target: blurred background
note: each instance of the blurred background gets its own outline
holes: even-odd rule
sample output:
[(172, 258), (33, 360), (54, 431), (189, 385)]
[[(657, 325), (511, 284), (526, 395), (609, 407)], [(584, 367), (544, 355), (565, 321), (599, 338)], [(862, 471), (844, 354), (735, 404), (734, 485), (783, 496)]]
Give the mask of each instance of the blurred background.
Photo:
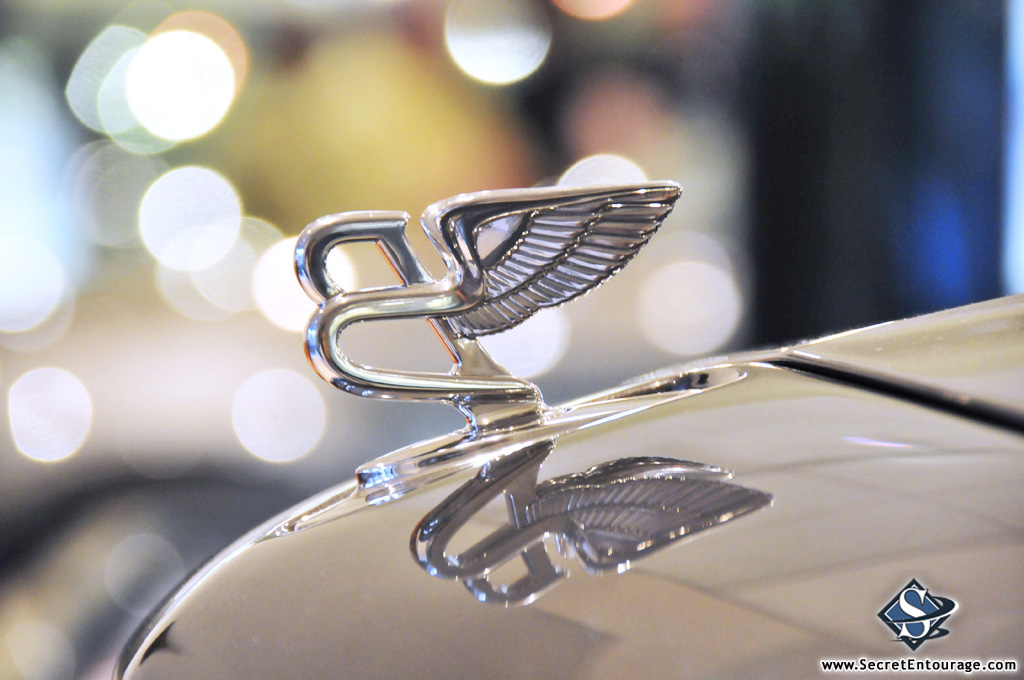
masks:
[[(462, 426), (449, 407), (359, 400), (322, 383), (304, 361), (301, 331), (312, 308), (293, 277), (290, 251), (301, 227), (323, 214), (362, 209), (404, 210), (413, 215), (414, 246), (435, 275), (443, 269), (415, 221), (426, 205), (457, 193), (510, 187), (673, 179), (685, 188), (675, 211), (638, 261), (596, 293), (485, 342), (499, 362), (539, 383), (549, 403), (578, 396), (658, 367), (733, 350), (773, 345), (1024, 290), (1024, 137), (1021, 133), (1024, 17), (1020, 3), (773, 0), (328, 0), (232, 1), (0, 0), (0, 472), (0, 678), (107, 678), (122, 642), (167, 589), (236, 536), (289, 505), (350, 477), (355, 465), (402, 445)], [(421, 369), (444, 368), (443, 353), (424, 322), (388, 323), (346, 334), (352, 356), (366, 363)], [(334, 255), (330, 270), (351, 288), (395, 282), (374, 247), (355, 247)]]

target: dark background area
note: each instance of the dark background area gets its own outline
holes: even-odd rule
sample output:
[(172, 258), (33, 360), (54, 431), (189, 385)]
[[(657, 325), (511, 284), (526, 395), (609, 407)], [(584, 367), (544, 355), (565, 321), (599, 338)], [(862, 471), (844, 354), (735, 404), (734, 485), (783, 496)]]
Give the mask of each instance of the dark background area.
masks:
[(762, 8), (752, 54), (748, 118), (753, 140), (754, 243), (757, 297), (755, 335), (759, 343), (773, 344), (988, 299), (1002, 294), (1000, 264), (1005, 105), (1004, 8), (1001, 3), (808, 3), (798, 3), (799, 13)]

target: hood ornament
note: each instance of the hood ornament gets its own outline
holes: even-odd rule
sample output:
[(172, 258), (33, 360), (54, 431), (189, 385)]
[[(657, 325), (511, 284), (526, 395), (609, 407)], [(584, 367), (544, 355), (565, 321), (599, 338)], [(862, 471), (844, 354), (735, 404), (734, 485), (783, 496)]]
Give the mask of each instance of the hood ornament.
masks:
[[(671, 210), (682, 189), (674, 182), (654, 182), (626, 186), (556, 187), (481, 192), (456, 196), (430, 206), (421, 217), (422, 226), (448, 268), (445, 277), (434, 281), (414, 253), (405, 232), (410, 216), (403, 212), (363, 211), (324, 216), (306, 227), (296, 244), (295, 265), (302, 288), (319, 306), (306, 327), (306, 352), (317, 374), (340, 389), (366, 397), (448, 402), (461, 411), (473, 427), (537, 416), (544, 404), (535, 385), (508, 372), (490, 357), (475, 338), (505, 331), (523, 322), (541, 308), (557, 306), (588, 292), (622, 268), (651, 237)], [(426, 317), (452, 357), (453, 369), (447, 374), (392, 371), (363, 365), (345, 356), (340, 344), (342, 331), (357, 321)], [(327, 273), (326, 256), (333, 246), (353, 241), (376, 242), (402, 280), (402, 285), (344, 292)]]

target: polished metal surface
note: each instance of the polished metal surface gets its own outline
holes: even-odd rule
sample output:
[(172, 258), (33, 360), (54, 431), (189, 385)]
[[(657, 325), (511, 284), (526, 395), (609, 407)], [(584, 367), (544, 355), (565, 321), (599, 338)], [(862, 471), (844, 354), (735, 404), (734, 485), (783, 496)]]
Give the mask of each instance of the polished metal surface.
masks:
[[(571, 573), (573, 568), (555, 562), (574, 557), (587, 573), (624, 572), (635, 562), (676, 541), (733, 521), (771, 503), (771, 495), (727, 482), (733, 475), (719, 468), (667, 457), (630, 457), (603, 463), (584, 471), (538, 482), (542, 465), (557, 444), (547, 440), (490, 463), (422, 519), (413, 533), (412, 550), (417, 560), (431, 576), (461, 581), (478, 601), (507, 606), (530, 604)], [(456, 552), (448, 552), (468, 522), (489, 503), (500, 498), (505, 502), (509, 522), (469, 547)], [(503, 568), (520, 558), (527, 571), (507, 583), (500, 580)], [(554, 557), (548, 549), (547, 543), (554, 542)]]
[(816, 340), (785, 350), (786, 355), (811, 366), (819, 366), (862, 375), (892, 384), (916, 387), (946, 401), (1024, 425), (1024, 294), (988, 301), (896, 322), (885, 323)]
[(604, 425), (680, 399), (686, 399), (745, 379), (747, 373), (740, 367), (725, 365), (703, 369), (662, 381), (656, 381), (613, 396), (595, 395), (593, 399), (546, 409), (537, 417), (498, 427), (467, 429), (411, 445), (372, 460), (358, 468), (353, 482), (326, 492), (310, 502), (302, 512), (281, 523), (274, 531), (278, 534), (299, 531), (339, 518), (366, 504), (371, 505), (390, 501), (466, 469), (474, 469), (528, 447), (551, 442), (564, 435)]
[[(537, 486), (577, 484), (580, 469), (615, 470), (616, 460), (653, 458), (709, 461), (733, 471), (742, 486), (773, 493), (774, 506), (707, 532), (683, 538), (639, 561), (626, 573), (591, 577), (581, 568), (527, 606), (505, 608), (479, 602), (451, 581), (432, 577), (410, 553), (410, 533), (493, 461), (508, 460), (545, 442), (507, 437), (503, 446), (494, 440), (429, 482), (408, 487), (347, 483), (303, 504), (240, 540), (183, 586), (140, 633), (124, 662), (125, 678), (166, 678), (481, 677), (761, 677), (769, 667), (775, 677), (803, 678), (816, 674), (820, 658), (865, 655), (891, 659), (902, 655), (874, 613), (910, 578), (917, 578), (961, 604), (945, 638), (928, 644), (944, 658), (1012, 658), (1019, 653), (1024, 607), (1015, 595), (1024, 565), (1024, 438), (1019, 433), (800, 371), (752, 361), (731, 366), (746, 377), (680, 398), (675, 391), (617, 398), (605, 395), (573, 408), (609, 408), (620, 399), (656, 402), (564, 433), (544, 462)], [(466, 519), (448, 554), (457, 556), (510, 523), (503, 493)], [(420, 474), (431, 470), (423, 450)]]
[[(1024, 605), (1016, 595), (1024, 560), (1024, 433), (1012, 393), (998, 380), (998, 363), (1019, 372), (1020, 299), (815, 341), (798, 347), (702, 360), (555, 407), (542, 405), (535, 390), (475, 352), (475, 336), (516, 323), (532, 312), (495, 313), (511, 289), (489, 288), (482, 272), (498, 272), (534, 234), (538, 205), (509, 213), (506, 195), (454, 198), (427, 211), (449, 263), (449, 278), (431, 282), (404, 240), (404, 215), (372, 212), (327, 219), (304, 235), (296, 252), (307, 291), (322, 304), (309, 324), (308, 348), (315, 367), (338, 386), (371, 396), (441, 399), (461, 407), (475, 426), (393, 452), (359, 467), (355, 479), (310, 499), (242, 538), (185, 583), (140, 630), (118, 673), (133, 680), (153, 678), (493, 677), (678, 678), (682, 668), (689, 677), (807, 677), (819, 672), (821, 658), (899, 657), (876, 613), (904, 584), (921, 579), (959, 604), (941, 640), (929, 643), (946, 658), (1015, 658), (1024, 626)], [(429, 316), (458, 363), (450, 376), (405, 375), (361, 367), (342, 356), (337, 336), (348, 323), (392, 316)], [(346, 294), (318, 267), (334, 243), (367, 238), (379, 241), (407, 285)], [(532, 201), (589, 202), (606, 190), (538, 190)], [(547, 279), (540, 260), (523, 288)], [(465, 272), (476, 282), (466, 297), (458, 282)], [(925, 361), (897, 348), (920, 343)], [(673, 187), (629, 189), (646, 197)], [(484, 249), (486, 227), (500, 232)], [(970, 378), (950, 383), (959, 370)]]
[[(434, 281), (417, 259), (404, 232), (410, 216), (396, 212), (352, 212), (324, 217), (309, 225), (298, 238), (295, 254), (296, 272), (305, 291), (319, 306), (307, 325), (306, 352), (317, 373), (339, 388), (366, 397), (446, 401), (460, 410), (474, 427), (532, 417), (542, 411), (540, 394), (534, 385), (512, 375), (492, 360), (474, 338), (512, 328), (542, 308), (560, 305), (591, 290), (623, 267), (656, 231), (681, 193), (678, 185), (670, 181), (623, 186), (541, 188), (482, 192), (457, 196), (430, 206), (422, 216), (422, 225), (448, 268), (445, 277)], [(351, 324), (364, 321), (427, 317), (455, 363), (450, 374), (400, 372), (366, 366), (347, 357), (340, 346), (340, 335)], [(401, 286), (343, 292), (327, 273), (326, 256), (334, 246), (353, 241), (375, 241), (403, 281)]]

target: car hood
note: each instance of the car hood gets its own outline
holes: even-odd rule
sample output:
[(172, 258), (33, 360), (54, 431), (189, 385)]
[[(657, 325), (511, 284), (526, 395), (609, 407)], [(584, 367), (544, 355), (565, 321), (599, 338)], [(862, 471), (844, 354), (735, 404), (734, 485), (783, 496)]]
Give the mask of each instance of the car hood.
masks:
[(961, 605), (945, 625), (949, 634), (926, 644), (943, 658), (1010, 658), (1019, 648), (1024, 606), (1017, 594), (1024, 556), (1024, 439), (1020, 425), (1024, 299), (1017, 297), (863, 330), (793, 347), (700, 362), (553, 409), (544, 421), (485, 434), (461, 432), (403, 449), (362, 467), (357, 479), (324, 492), (245, 536), (185, 583), (138, 632), (118, 672), (126, 678), (521, 677), (805, 677), (819, 671), (821, 659), (906, 656), (879, 614), (913, 580)]
[(783, 350), (787, 356), (854, 376), (896, 385), (965, 407), (1009, 417), (1024, 411), (1024, 294), (985, 302), (900, 321), (886, 323), (828, 337)]

